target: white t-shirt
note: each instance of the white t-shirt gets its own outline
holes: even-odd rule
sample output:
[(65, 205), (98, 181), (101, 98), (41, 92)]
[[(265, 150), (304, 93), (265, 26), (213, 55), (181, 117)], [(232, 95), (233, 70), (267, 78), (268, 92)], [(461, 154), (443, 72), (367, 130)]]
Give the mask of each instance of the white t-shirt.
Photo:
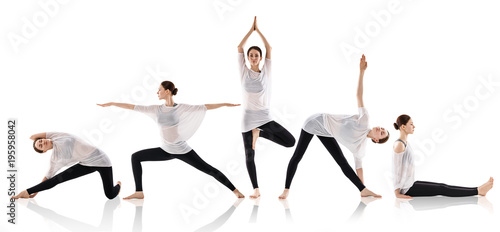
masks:
[(246, 132), (265, 124), (266, 123), (272, 121), (269, 110), (271, 90), (271, 60), (266, 58), (264, 64), (260, 73), (252, 70), (247, 67), (245, 63), (245, 57), (243, 53), (238, 53), (238, 58), (241, 84), (243, 89), (243, 104), (244, 114), (242, 124), (242, 132)]
[(160, 134), (162, 138), (162, 143), (161, 148), (168, 153), (173, 154), (185, 154), (192, 150), (192, 149), (186, 142), (196, 131), (199, 128), (207, 110), (206, 105), (197, 105), (177, 104), (171, 107), (162, 104), (160, 105), (155, 105), (145, 106), (137, 105), (134, 107), (134, 111), (142, 112), (152, 118), (158, 125), (160, 129)]
[(333, 137), (341, 144), (347, 148), (352, 152), (355, 159), (355, 165), (356, 169), (362, 168), (362, 159), (365, 155), (366, 150), (367, 136), (370, 130), (369, 123), (369, 116), (365, 107), (358, 108), (359, 114), (353, 115), (338, 115), (322, 113), (323, 114), (315, 114), (309, 117), (305, 122), (303, 126), (303, 130), (311, 134), (327, 137)]
[(76, 136), (67, 133), (57, 132), (46, 132), (46, 138), (51, 140), (53, 144), (52, 153), (50, 163), (50, 167), (46, 175), (48, 179), (52, 178), (55, 174), (58, 171), (63, 167), (78, 163), (85, 166), (98, 167), (111, 167), (111, 163), (107, 155), (103, 151), (88, 143), (84, 140)]
[(393, 176), (394, 188), (395, 190), (399, 188), (401, 194), (405, 194), (414, 183), (414, 170), (413, 151), (409, 142), (406, 145), (405, 151), (398, 153), (393, 152)]

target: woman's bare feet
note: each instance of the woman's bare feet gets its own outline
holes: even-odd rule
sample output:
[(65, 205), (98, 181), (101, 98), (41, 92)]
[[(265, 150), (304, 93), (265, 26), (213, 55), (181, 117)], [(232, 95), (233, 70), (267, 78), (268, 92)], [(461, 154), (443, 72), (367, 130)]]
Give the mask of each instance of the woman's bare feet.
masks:
[(361, 192), (361, 194), (360, 192), (361, 197), (367, 197), (372, 196), (377, 198), (381, 198), (383, 196), (374, 193), (366, 188), (364, 188)]
[(13, 199), (26, 198), (30, 198), (30, 196), (28, 192), (26, 191), (28, 190), (25, 190), (21, 192), (17, 195), (10, 198)]
[(252, 149), (255, 150), (255, 148), (256, 142), (260, 134), (260, 130), (256, 128), (252, 129), (252, 135), (253, 139), (252, 144)]
[(126, 200), (131, 199), (144, 199), (144, 195), (142, 191), (138, 191), (133, 194), (127, 197), (123, 198), (124, 199)]
[(259, 188), (255, 188), (254, 190), (254, 194), (250, 195), (250, 198), (253, 199), (259, 198), (261, 196), (260, 193)]
[(289, 189), (284, 189), (283, 193), (279, 196), (279, 199), (286, 199), (287, 198), (289, 193)]
[(236, 188), (233, 192), (236, 196), (238, 198), (245, 198), (245, 196), (237, 189)]
[(490, 189), (491, 191), (491, 189), (493, 186), (494, 179), (491, 176), (490, 178), (486, 183), (482, 185), (477, 188), (478, 190), (478, 195), (485, 196)]

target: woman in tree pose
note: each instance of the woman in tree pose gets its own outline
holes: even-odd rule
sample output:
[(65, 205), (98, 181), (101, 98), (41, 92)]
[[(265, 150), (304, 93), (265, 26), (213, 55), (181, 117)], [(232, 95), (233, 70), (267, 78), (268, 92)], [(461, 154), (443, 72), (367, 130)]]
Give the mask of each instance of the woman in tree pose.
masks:
[[(244, 112), (242, 124), (242, 133), (245, 151), (247, 169), (255, 192), (249, 198), (258, 198), (260, 195), (254, 158), (255, 154), (255, 145), (258, 137), (262, 137), (285, 147), (292, 147), (295, 143), (295, 138), (286, 129), (271, 118), (269, 106), (270, 104), (271, 78), (271, 47), (266, 39), (259, 29), (255, 18), (251, 28), (238, 46), (238, 58), (241, 84), (243, 88), (243, 98)], [(261, 71), (258, 67), (262, 58), (262, 51), (259, 47), (255, 46), (250, 47), (247, 52), (247, 57), (251, 67), (249, 68), (245, 65), (244, 47), (247, 40), (253, 32), (257, 32), (261, 38), (265, 46), (266, 52), (264, 64)]]
[(103, 107), (114, 106), (143, 113), (152, 118), (158, 124), (162, 138), (162, 146), (160, 147), (142, 150), (133, 154), (131, 158), (133, 172), (136, 188), (136, 192), (124, 199), (144, 199), (142, 184), (142, 169), (141, 162), (146, 161), (161, 161), (170, 160), (175, 158), (180, 160), (213, 177), (232, 191), (239, 198), (244, 198), (244, 195), (239, 192), (224, 174), (201, 159), (197, 154), (186, 142), (195, 132), (201, 124), (207, 110), (217, 109), (223, 106), (231, 107), (238, 106), (238, 104), (223, 103), (219, 104), (191, 105), (174, 103), (173, 96), (179, 91), (171, 81), (163, 81), (159, 87), (157, 94), (160, 100), (165, 100), (165, 104), (145, 106), (122, 103), (116, 103), (112, 102), (98, 105)]
[[(389, 134), (384, 128), (376, 127), (370, 129), (368, 124), (369, 116), (363, 102), (363, 81), (364, 73), (367, 67), (367, 63), (364, 54), (360, 61), (360, 71), (358, 83), (357, 96), (358, 108), (359, 114), (353, 115), (315, 114), (309, 117), (305, 122), (295, 151), (289, 163), (287, 172), (284, 192), (278, 197), (285, 200), (288, 196), (291, 183), (296, 171), (298, 164), (302, 158), (313, 136), (317, 136), (340, 167), (345, 175), (359, 190), (362, 197), (371, 196), (382, 197), (365, 188), (363, 177), (362, 160), (363, 156), (364, 158), (367, 139), (369, 138), (375, 143), (384, 143), (389, 139)], [(348, 163), (339, 146), (337, 141), (346, 147), (353, 153), (357, 175)]]
[(399, 116), (394, 124), (395, 129), (400, 131), (400, 137), (395, 142), (393, 148), (393, 167), (394, 191), (397, 198), (404, 198), (411, 199), (412, 197), (425, 196), (431, 196), (442, 195), (452, 197), (457, 197), (478, 195), (485, 196), (488, 191), (493, 187), (493, 179), (492, 177), (484, 184), (478, 187), (466, 187), (452, 186), (441, 183), (436, 183), (424, 181), (414, 181), (414, 172), (413, 151), (411, 145), (407, 139), (409, 134), (413, 134), (415, 127), (410, 116), (404, 114)]
[[(122, 182), (118, 181), (117, 185), (113, 186), (113, 176), (111, 163), (108, 157), (103, 151), (88, 143), (82, 139), (74, 135), (60, 132), (45, 132), (32, 135), (30, 139), (34, 140), (33, 145), (34, 150), (39, 153), (44, 153), (51, 149), (52, 151), (49, 170), (43, 179), (41, 183), (23, 191), (13, 198), (33, 198), (40, 192), (51, 188), (59, 184), (91, 173), (95, 171), (99, 172), (101, 177), (106, 198), (113, 199), (119, 194)], [(56, 175), (55, 175), (60, 169), (70, 165), (74, 165)]]

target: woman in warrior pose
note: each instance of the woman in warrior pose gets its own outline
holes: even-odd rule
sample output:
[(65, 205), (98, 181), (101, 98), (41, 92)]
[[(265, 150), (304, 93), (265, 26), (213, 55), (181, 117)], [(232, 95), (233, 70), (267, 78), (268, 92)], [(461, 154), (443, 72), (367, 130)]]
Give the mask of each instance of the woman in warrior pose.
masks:
[[(260, 197), (260, 193), (258, 184), (255, 164), (254, 160), (255, 152), (255, 145), (258, 137), (262, 137), (285, 147), (292, 147), (295, 143), (295, 138), (286, 129), (271, 118), (269, 106), (270, 102), (271, 80), (271, 47), (266, 39), (259, 29), (255, 17), (254, 22), (250, 30), (246, 35), (238, 46), (238, 58), (241, 84), (243, 88), (243, 92), (244, 112), (242, 124), (242, 133), (245, 151), (247, 169), (255, 192), (249, 198), (256, 198)], [(259, 47), (255, 46), (250, 47), (247, 52), (247, 57), (251, 67), (249, 68), (245, 65), (244, 47), (247, 40), (253, 32), (257, 32), (261, 38), (265, 46), (266, 52), (264, 64), (261, 71), (258, 67), (262, 58), (262, 51)]]
[(413, 134), (415, 127), (410, 116), (404, 114), (399, 116), (394, 124), (395, 129), (400, 131), (400, 137), (395, 142), (393, 148), (393, 167), (394, 191), (397, 198), (402, 198), (411, 199), (412, 197), (425, 196), (431, 196), (442, 195), (452, 197), (457, 197), (478, 195), (485, 196), (488, 191), (493, 187), (493, 179), (492, 177), (484, 184), (478, 187), (466, 187), (452, 186), (441, 183), (436, 183), (424, 181), (414, 181), (414, 165), (413, 158), (414, 154), (411, 145), (407, 139), (409, 134)]
[(224, 174), (201, 159), (197, 154), (186, 142), (195, 132), (200, 125), (204, 117), (206, 111), (219, 108), (223, 106), (231, 107), (239, 105), (237, 104), (222, 103), (218, 104), (192, 105), (174, 103), (173, 96), (179, 91), (171, 81), (163, 81), (159, 87), (157, 94), (160, 100), (165, 100), (165, 104), (145, 106), (122, 103), (113, 103), (97, 104), (103, 107), (114, 106), (143, 113), (152, 118), (158, 124), (162, 138), (162, 146), (160, 147), (142, 150), (133, 154), (131, 158), (133, 173), (137, 192), (123, 199), (144, 199), (142, 180), (142, 169), (141, 162), (146, 161), (161, 161), (170, 160), (175, 158), (180, 160), (213, 177), (232, 191), (239, 198), (244, 198), (244, 195), (239, 192)]
[[(99, 172), (101, 177), (106, 198), (113, 199), (119, 194), (122, 182), (118, 181), (117, 185), (113, 186), (113, 178), (111, 162), (106, 154), (101, 150), (91, 145), (79, 137), (67, 133), (57, 132), (47, 132), (45, 133), (39, 133), (31, 136), (30, 139), (34, 140), (33, 145), (34, 150), (39, 153), (43, 153), (53, 149), (51, 157), (49, 170), (43, 179), (41, 183), (23, 191), (13, 198), (33, 198), (40, 192), (51, 188), (63, 182), (89, 174), (95, 171)], [(57, 171), (64, 167), (74, 164), (74, 165), (56, 175)]]
[[(363, 102), (363, 81), (364, 73), (367, 67), (367, 63), (364, 54), (360, 61), (360, 70), (357, 93), (358, 108), (359, 114), (353, 115), (314, 114), (305, 121), (296, 149), (289, 163), (287, 172), (284, 192), (278, 197), (285, 200), (288, 196), (291, 183), (296, 171), (298, 164), (302, 158), (313, 136), (316, 135), (340, 167), (347, 178), (357, 187), (360, 192), (362, 197), (371, 196), (382, 197), (365, 188), (363, 177), (362, 160), (365, 154), (365, 148), (368, 137), (375, 143), (384, 143), (389, 139), (389, 134), (384, 128), (376, 127), (370, 129), (368, 124), (369, 116)], [(355, 161), (356, 173), (353, 170), (344, 156), (341, 149), (338, 144), (337, 141), (346, 147), (353, 153)]]

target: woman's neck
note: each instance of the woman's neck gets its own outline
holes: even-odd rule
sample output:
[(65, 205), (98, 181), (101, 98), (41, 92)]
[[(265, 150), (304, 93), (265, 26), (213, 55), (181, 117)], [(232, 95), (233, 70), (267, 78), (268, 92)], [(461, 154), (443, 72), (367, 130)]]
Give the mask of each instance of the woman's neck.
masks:
[(260, 72), (259, 65), (253, 66), (255, 65), (251, 65), (251, 70), (252, 70), (256, 72)]
[(407, 142), (407, 140), (408, 134), (407, 134), (404, 132), (400, 131), (400, 135), (399, 139), (405, 142), (406, 144)]
[(170, 107), (174, 106), (174, 102), (172, 97), (170, 96), (169, 98), (168, 96), (166, 100), (165, 98), (165, 105), (169, 107)]

